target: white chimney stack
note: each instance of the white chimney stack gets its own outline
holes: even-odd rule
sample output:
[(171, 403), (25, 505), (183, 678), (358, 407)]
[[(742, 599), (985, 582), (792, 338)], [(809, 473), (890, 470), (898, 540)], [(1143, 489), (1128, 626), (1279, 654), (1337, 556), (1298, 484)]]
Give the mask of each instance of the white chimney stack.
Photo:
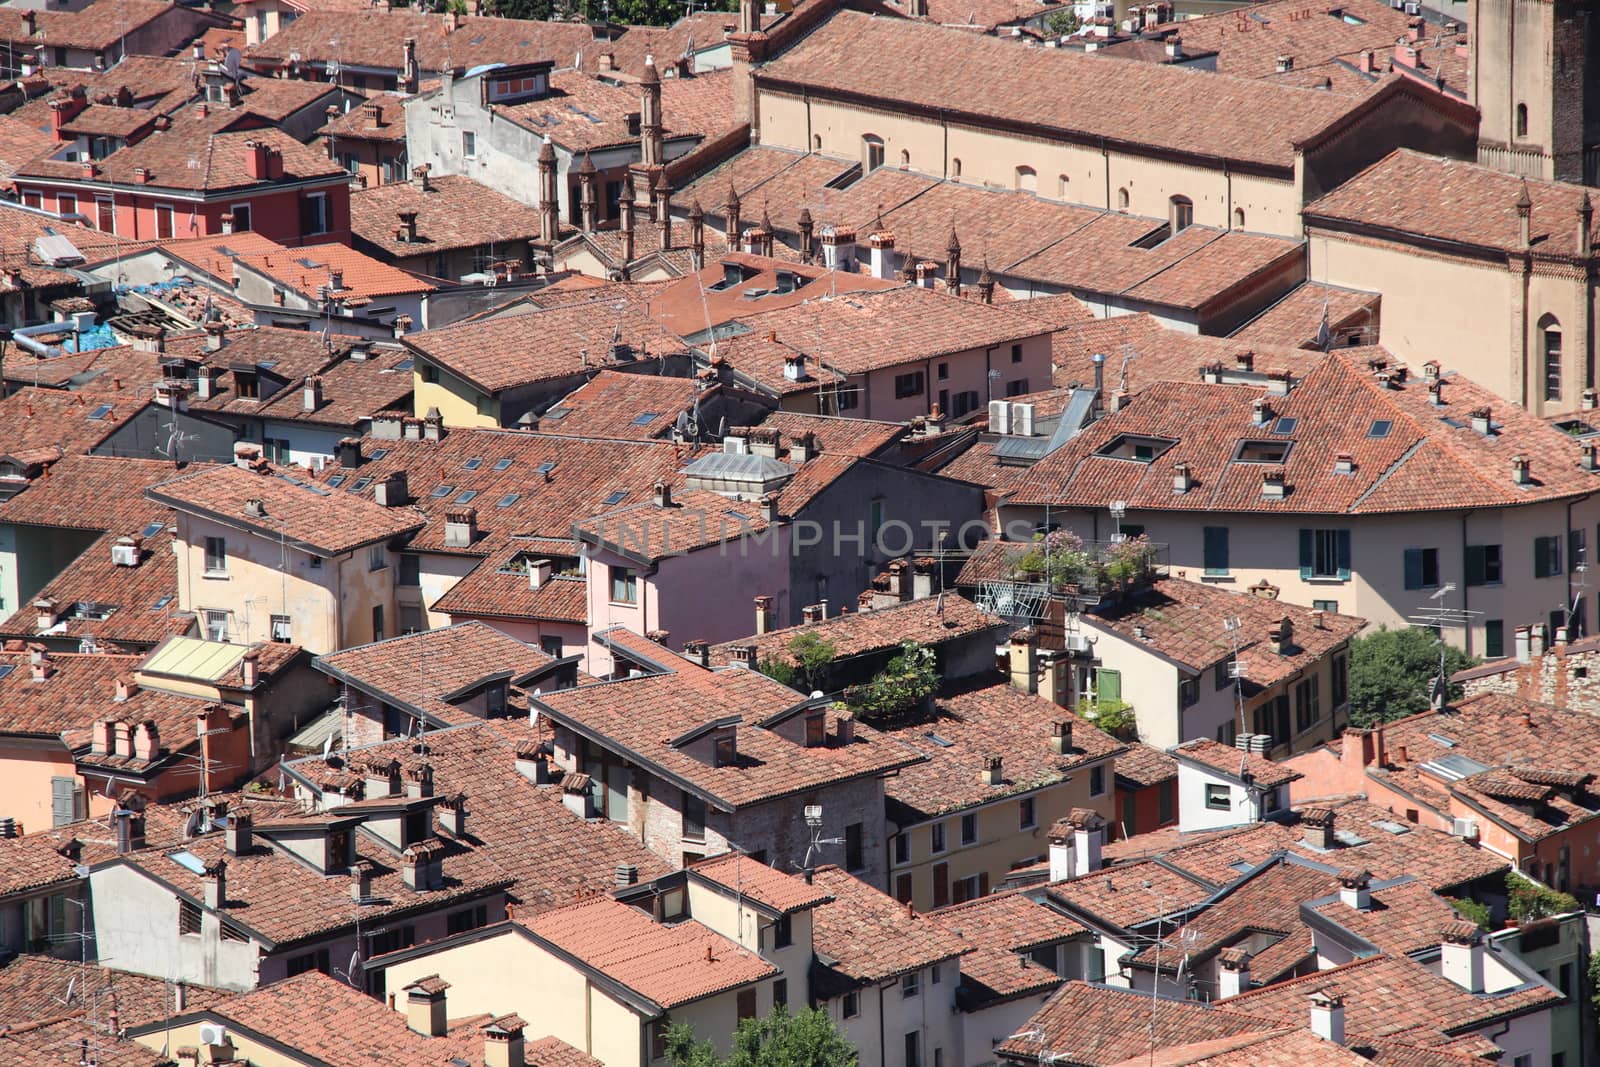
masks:
[(1341, 1045), (1345, 1042), (1344, 998), (1337, 988), (1331, 986), (1310, 994), (1310, 1027), (1317, 1036), (1325, 1040)]

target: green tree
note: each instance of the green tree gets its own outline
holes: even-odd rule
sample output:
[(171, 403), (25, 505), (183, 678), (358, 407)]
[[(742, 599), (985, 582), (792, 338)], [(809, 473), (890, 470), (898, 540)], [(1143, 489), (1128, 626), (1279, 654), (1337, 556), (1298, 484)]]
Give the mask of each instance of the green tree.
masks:
[(807, 693), (826, 689), (830, 668), (836, 656), (836, 646), (810, 631), (797, 634), (787, 643), (788, 657), (772, 656), (758, 662), (757, 669), (780, 683)]
[(1600, 950), (1595, 950), (1590, 956), (1588, 968), (1588, 986), (1592, 1003), (1596, 1012), (1600, 1014)]
[[(1365, 727), (1417, 713), (1428, 707), (1431, 690), (1440, 668), (1441, 641), (1428, 630), (1422, 628), (1380, 629), (1352, 641), (1350, 657), (1350, 720), (1352, 726)], [(1442, 650), (1446, 677), (1476, 662), (1458, 649), (1445, 645)], [(1460, 685), (1450, 685), (1449, 698), (1454, 701), (1463, 695)]]
[(1082, 21), (1075, 11), (1069, 8), (1054, 12), (1047, 16), (1045, 20), (1045, 26), (1048, 33), (1052, 36), (1066, 36), (1077, 32), (1082, 26)]
[(858, 1052), (843, 1036), (825, 1012), (819, 1009), (808, 1009), (792, 1014), (782, 1005), (777, 1005), (766, 1018), (750, 1018), (741, 1020), (733, 1036), (731, 1055), (719, 1058), (711, 1041), (697, 1041), (692, 1027), (682, 1023), (671, 1025), (666, 1038), (666, 1057), (673, 1067), (856, 1067)]
[(908, 639), (902, 645), (901, 653), (889, 661), (885, 668), (864, 685), (850, 687), (845, 693), (845, 703), (857, 713), (872, 720), (890, 719), (916, 709), (937, 689), (940, 680), (934, 651)]

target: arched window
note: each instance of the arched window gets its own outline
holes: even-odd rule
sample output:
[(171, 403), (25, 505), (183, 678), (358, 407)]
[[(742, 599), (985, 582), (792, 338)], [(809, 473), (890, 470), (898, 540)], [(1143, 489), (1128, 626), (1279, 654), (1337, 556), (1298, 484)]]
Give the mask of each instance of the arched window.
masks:
[(1061, 173), (1058, 177), (1058, 182), (1057, 197), (1060, 199), (1066, 199), (1068, 195), (1070, 185), (1068, 176)]
[(902, 150), (900, 154), (900, 167), (903, 169), (908, 168), (910, 164), (910, 156), (908, 150)]
[(962, 160), (958, 157), (953, 157), (951, 161), (950, 172), (951, 179), (960, 179), (962, 175)]
[(1562, 335), (1559, 321), (1552, 315), (1547, 314), (1538, 321), (1539, 338), (1544, 370), (1544, 397), (1546, 401), (1560, 401), (1562, 394), (1563, 363), (1562, 358)]
[(1129, 191), (1124, 187), (1118, 189), (1117, 196), (1117, 206), (1118, 210), (1126, 211), (1129, 207)]
[(870, 172), (882, 167), (885, 160), (885, 148), (883, 140), (875, 135), (867, 134), (862, 136), (862, 164), (865, 172)]
[(820, 134), (813, 135), (812, 146), (814, 152), (820, 152), (822, 149), (822, 139)]
[(1176, 195), (1169, 198), (1169, 225), (1171, 232), (1175, 234), (1183, 231), (1193, 224), (1193, 203), (1188, 197)]
[(1515, 136), (1519, 137), (1526, 137), (1528, 134), (1528, 110), (1525, 104), (1520, 103), (1516, 105), (1515, 118)]
[(1015, 171), (1015, 189), (1022, 191), (1037, 192), (1037, 174), (1033, 168), (1026, 166), (1018, 166)]
[(1243, 229), (1245, 225), (1245, 211), (1241, 208), (1235, 208), (1233, 214), (1233, 225), (1235, 229)]

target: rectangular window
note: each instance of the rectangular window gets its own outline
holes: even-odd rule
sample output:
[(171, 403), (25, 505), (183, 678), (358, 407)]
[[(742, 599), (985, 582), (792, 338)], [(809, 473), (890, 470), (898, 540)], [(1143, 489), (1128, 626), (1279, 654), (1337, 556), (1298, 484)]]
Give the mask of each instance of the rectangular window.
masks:
[(76, 195), (66, 194), (57, 194), (57, 201), (58, 215), (67, 216), (75, 215), (78, 211), (78, 201)]
[(861, 387), (857, 385), (844, 385), (836, 388), (835, 393), (838, 412), (857, 409), (860, 405)]
[(792, 916), (785, 914), (774, 921), (773, 928), (773, 948), (778, 949), (789, 947), (793, 944)]
[(113, 200), (99, 197), (96, 201), (96, 227), (103, 232), (114, 232), (115, 226), (115, 213)]
[(905, 998), (914, 997), (920, 995), (920, 971), (912, 971), (902, 976), (902, 993)]
[(1435, 588), (1439, 585), (1438, 549), (1434, 548), (1409, 548), (1404, 550), (1404, 589), (1411, 590)]
[(1199, 679), (1195, 677), (1184, 677), (1179, 679), (1178, 692), (1180, 708), (1187, 708), (1197, 703), (1199, 698)]
[(738, 991), (736, 1002), (736, 1009), (737, 1019), (741, 1021), (745, 1019), (755, 1018), (757, 1014), (756, 1003), (756, 991), (752, 989)]
[(1224, 811), (1231, 810), (1230, 787), (1224, 784), (1205, 784), (1205, 805), (1207, 809)]
[(941, 362), (936, 365), (936, 375), (937, 379), (943, 381), (949, 378), (949, 362)]
[(374, 605), (371, 611), (372, 627), (372, 641), (382, 641), (385, 637), (385, 622), (383, 605)]
[(1467, 545), (1465, 553), (1465, 581), (1467, 586), (1479, 586), (1500, 584), (1502, 571), (1501, 566), (1501, 546), (1497, 544), (1490, 545)]
[(961, 816), (960, 824), (961, 838), (961, 844), (965, 846), (975, 844), (977, 840), (977, 817), (975, 813), (969, 813)]
[(637, 577), (634, 571), (627, 567), (610, 566), (610, 598), (613, 603), (632, 604), (637, 603)]
[(1489, 659), (1496, 659), (1505, 657), (1504, 634), (1504, 621), (1499, 619), (1492, 619), (1485, 622), (1485, 635), (1484, 656)]
[(1007, 397), (1016, 397), (1026, 395), (1029, 391), (1029, 379), (1024, 378), (1007, 381), (1005, 391)]
[(562, 658), (564, 651), (563, 639), (558, 635), (547, 635), (541, 636), (539, 642), (541, 651), (552, 658)]
[(1170, 779), (1161, 783), (1158, 790), (1158, 821), (1160, 825), (1164, 826), (1176, 820), (1176, 784), (1175, 780)]
[(920, 1031), (912, 1031), (905, 1034), (904, 1043), (905, 1049), (903, 1067), (921, 1067), (920, 1054)]
[(156, 225), (156, 235), (158, 239), (171, 239), (174, 235), (174, 209), (171, 205), (163, 204), (157, 204), (154, 209)]
[(229, 636), (229, 614), (226, 610), (214, 609), (203, 609), (202, 613), (206, 640), (226, 642)]
[(1545, 329), (1543, 333), (1543, 353), (1545, 372), (1545, 401), (1560, 401), (1562, 393), (1562, 342), (1561, 331), (1554, 329)]
[(911, 903), (913, 899), (913, 879), (911, 873), (904, 873), (896, 876), (895, 885), (895, 899), (901, 903)]
[(1328, 600), (1314, 599), (1312, 603), (1313, 609), (1323, 611), (1332, 614), (1337, 614), (1339, 610), (1338, 601), (1334, 600)]
[(1203, 556), (1204, 574), (1208, 576), (1227, 576), (1230, 572), (1229, 527), (1208, 526), (1203, 528)]
[(775, 979), (772, 984), (772, 996), (774, 1006), (786, 1006), (788, 1002), (787, 991), (787, 982), (783, 979)]
[(1299, 534), (1299, 567), (1301, 580), (1324, 579), (1349, 580), (1351, 567), (1351, 550), (1350, 531), (1339, 529), (1300, 529)]
[(201, 908), (195, 903), (185, 900), (180, 900), (178, 924), (180, 935), (197, 935), (201, 933), (202, 919)]
[(271, 641), (278, 643), (290, 643), (292, 639), (292, 620), (290, 616), (274, 614), (270, 616)]
[(331, 227), (329, 218), (328, 199), (326, 193), (307, 193), (302, 201), (302, 233), (307, 234), (320, 234), (328, 232)]
[(233, 231), (238, 232), (247, 232), (252, 230), (252, 212), (250, 203), (233, 204), (230, 210), (233, 216)]
[(1342, 654), (1333, 658), (1330, 669), (1330, 686), (1332, 703), (1335, 708), (1344, 706), (1348, 700), (1348, 657)]
[(683, 793), (682, 836), (686, 841), (703, 842), (705, 837), (706, 805), (702, 798), (688, 793)]
[(1037, 822), (1036, 797), (1024, 797), (1019, 802), (1019, 828), (1025, 830), (1034, 828)]
[(895, 375), (894, 383), (895, 397), (899, 399), (914, 397), (920, 395), (924, 392), (924, 374), (920, 371)]
[(78, 780), (72, 776), (57, 776), (51, 778), (52, 802), (52, 822), (54, 826), (63, 826), (84, 818), (84, 792), (78, 788)]
[(426, 628), (424, 621), (422, 608), (418, 605), (400, 604), (399, 609), (399, 620), (401, 632), (407, 634), (420, 632)]
[(1537, 579), (1562, 575), (1562, 551), (1561, 538), (1557, 536), (1535, 537), (1534, 546), (1534, 574)]
[(369, 958), (410, 947), (416, 943), (415, 927), (411, 925), (403, 925), (370, 935), (368, 953)]
[(480, 928), (487, 925), (487, 906), (481, 904), (474, 907), (460, 910), (447, 915), (447, 933), (453, 935)]
[(844, 994), (842, 1005), (842, 1014), (844, 1018), (854, 1018), (860, 1015), (860, 997), (858, 991), (851, 991)]
[(671, 1023), (666, 1019), (658, 1019), (651, 1022), (650, 1026), (651, 1048), (650, 1054), (652, 1061), (665, 1059), (667, 1050), (667, 1037)]
[(1089, 792), (1092, 797), (1104, 796), (1106, 792), (1106, 774), (1104, 765), (1097, 765), (1089, 769)]
[(848, 871), (858, 871), (864, 869), (863, 823), (857, 822), (845, 825), (845, 864)]
[(715, 746), (714, 761), (716, 766), (736, 766), (738, 762), (737, 736), (732, 731), (715, 739)]
[(1230, 687), (1233, 683), (1233, 679), (1230, 666), (1232, 660), (1224, 660), (1216, 665), (1213, 672), (1214, 678), (1214, 688), (1219, 691)]
[(892, 839), (893, 859), (896, 864), (903, 864), (909, 862), (910, 854), (909, 836), (904, 833), (897, 833)]
[(399, 557), (398, 575), (397, 584), (403, 587), (420, 587), (420, 557), (415, 554), (406, 553)]
[(464, 158), (471, 159), (476, 158), (476, 136), (474, 131), (462, 131), (461, 137), (462, 145), (462, 153)]
[(227, 569), (226, 539), (222, 537), (206, 536), (205, 541), (205, 555), (204, 559), (205, 571), (206, 575), (226, 575)]
[(930, 825), (930, 852), (937, 854), (946, 850), (946, 831), (943, 822), (936, 822)]
[(1321, 715), (1320, 702), (1320, 677), (1315, 675), (1298, 683), (1295, 690), (1296, 720), (1297, 732), (1303, 732), (1315, 726), (1320, 720)]
[(1011, 363), (1016, 364), (1022, 362), (1023, 352), (1021, 344), (1013, 344), (1011, 347)]
[(387, 547), (380, 543), (369, 546), (368, 555), (368, 563), (369, 573), (381, 570), (387, 566), (388, 556)]

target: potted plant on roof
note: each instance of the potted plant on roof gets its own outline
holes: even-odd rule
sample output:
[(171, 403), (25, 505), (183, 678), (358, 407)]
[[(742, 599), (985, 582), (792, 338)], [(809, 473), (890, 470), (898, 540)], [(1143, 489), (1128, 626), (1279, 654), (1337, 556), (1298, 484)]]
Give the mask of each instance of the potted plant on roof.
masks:
[(1090, 571), (1092, 559), (1084, 549), (1082, 539), (1071, 530), (1055, 530), (1046, 535), (1036, 537), (1035, 546), (1018, 558), (1013, 568), (1013, 574), (1028, 582), (1048, 585), (1053, 592), (1061, 593), (1073, 590)]

